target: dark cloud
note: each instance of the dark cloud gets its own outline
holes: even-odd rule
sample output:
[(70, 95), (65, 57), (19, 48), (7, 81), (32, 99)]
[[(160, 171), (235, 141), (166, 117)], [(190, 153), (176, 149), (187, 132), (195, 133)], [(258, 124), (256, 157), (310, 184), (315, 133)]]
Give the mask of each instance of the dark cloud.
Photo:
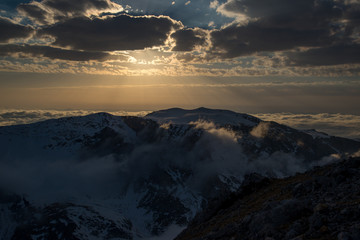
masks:
[[(261, 52), (281, 51), (303, 47), (323, 47), (335, 51), (337, 45), (348, 45), (359, 37), (354, 33), (357, 29), (360, 13), (360, 9), (357, 4), (346, 1), (324, 0), (296, 0), (292, 1), (284, 0), (229, 0), (219, 7), (218, 11), (224, 14), (237, 14), (240, 16), (247, 16), (250, 20), (246, 23), (234, 23), (219, 30), (212, 31), (211, 36), (212, 46), (213, 44), (212, 53), (215, 56), (220, 56), (224, 58), (230, 58), (254, 54)], [(319, 54), (327, 51), (313, 50)], [(348, 58), (351, 59), (357, 59), (354, 55)], [(339, 63), (341, 63), (345, 58), (341, 57)], [(352, 55), (355, 53), (347, 52)]]
[(334, 65), (343, 64), (360, 63), (360, 44), (353, 44), (351, 45), (338, 45), (329, 47), (308, 49), (308, 51), (303, 51), (289, 52), (285, 54), (289, 59), (288, 65), (305, 66), (309, 66)]
[(20, 4), (17, 8), (19, 12), (30, 19), (36, 23), (41, 24), (49, 24), (69, 18), (87, 15), (91, 15), (93, 13), (97, 13), (110, 11), (110, 12), (123, 10), (121, 6), (108, 0), (48, 0), (44, 0), (40, 2), (32, 1), (34, 2)]
[(58, 46), (84, 50), (96, 51), (134, 50), (163, 45), (168, 38), (169, 34), (175, 29), (179, 28), (182, 25), (168, 17), (162, 16), (144, 16), (136, 17), (124, 14), (113, 17), (101, 18), (94, 18), (80, 17), (71, 19), (39, 30), (39, 34), (52, 36), (56, 39), (53, 44)]
[(171, 36), (176, 42), (176, 46), (171, 50), (176, 51), (192, 51), (195, 47), (196, 46), (200, 45), (204, 45), (206, 40), (206, 33), (204, 30), (200, 29), (180, 29), (171, 35)]
[(212, 48), (213, 53), (217, 54), (225, 58), (231, 58), (241, 56), (249, 55), (260, 52), (267, 51), (277, 51), (289, 49), (302, 46), (318, 46), (331, 44), (334, 39), (330, 35), (330, 29), (310, 29), (298, 30), (290, 27), (282, 28), (274, 26), (263, 26), (269, 24), (265, 21), (256, 21), (250, 23), (245, 26), (234, 24), (223, 29), (219, 30), (215, 30), (211, 32)]
[(7, 42), (12, 39), (17, 38), (25, 38), (29, 37), (32, 33), (33, 32), (33, 28), (14, 23), (8, 19), (1, 17), (0, 18), (0, 42)]
[(108, 53), (104, 52), (93, 52), (70, 50), (56, 48), (48, 46), (26, 45), (21, 45), (9, 44), (7, 45), (0, 45), (0, 56), (8, 56), (14, 54), (22, 54), (23, 57), (45, 57), (50, 59), (54, 59), (76, 61), (86, 61), (93, 60), (100, 61), (120, 59), (120, 60), (124, 60), (128, 59), (124, 56), (120, 56), (112, 55)]
[[(281, 16), (290, 16), (294, 19), (302, 19), (304, 24), (310, 23), (310, 22), (318, 24), (320, 20), (326, 22), (335, 18), (336, 17), (351, 20), (359, 19), (360, 4), (358, 1), (338, 0), (294, 0), (290, 1), (286, 0), (227, 0), (227, 2), (219, 6), (218, 12), (229, 15), (229, 13), (234, 14), (241, 14), (251, 18), (278, 18)], [(305, 17), (309, 17), (308, 21)], [(315, 19), (318, 22), (314, 22)], [(286, 24), (288, 23), (284, 22), (282, 23)]]
[[(313, 11), (315, 0), (297, 0), (293, 1), (283, 0), (229, 0), (220, 7), (219, 11), (225, 13), (223, 12), (240, 13), (246, 15), (252, 18), (266, 17), (273, 16), (281, 15), (285, 13), (290, 15), (298, 13), (303, 13), (306, 11)], [(315, 1), (318, 3), (322, 3), (325, 1)], [(330, 0), (326, 2), (331, 2)]]

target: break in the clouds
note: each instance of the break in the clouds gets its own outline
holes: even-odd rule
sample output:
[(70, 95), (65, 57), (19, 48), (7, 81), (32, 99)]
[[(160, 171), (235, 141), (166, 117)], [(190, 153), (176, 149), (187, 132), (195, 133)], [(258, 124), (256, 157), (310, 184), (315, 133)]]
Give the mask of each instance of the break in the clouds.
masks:
[[(85, 63), (77, 69), (91, 68), (94, 73), (98, 73), (100, 68), (93, 68), (85, 62), (91, 60), (103, 63), (103, 67), (107, 66), (105, 62), (119, 60), (116, 56), (126, 54), (133, 63), (138, 63), (138, 72), (159, 75), (189, 74), (186, 69), (191, 69), (190, 75), (203, 75), (212, 71), (205, 71), (204, 66), (220, 73), (219, 75), (244, 76), (253, 71), (259, 75), (291, 75), (303, 72), (309, 75), (325, 75), (329, 72), (339, 75), (346, 73), (354, 76), (359, 74), (360, 12), (360, 2), (345, 0), (231, 0), (222, 1), (201, 0), (197, 2), (181, 0), (177, 1), (164, 1), (154, 0), (150, 1), (82, 0), (77, 1), (67, 0), (49, 0), (25, 1), (14, 7), (14, 3), (5, 2), (0, 7), (8, 10), (12, 5), (15, 11), (2, 11), (0, 19), (0, 42), (2, 42), (0, 66), (8, 66), (13, 63), (23, 68), (23, 62), (17, 60), (27, 57), (31, 62), (32, 58), (45, 57), (52, 60), (67, 60)], [(141, 50), (144, 55), (149, 55), (148, 49), (159, 49), (160, 53), (145, 62), (136, 58)], [(43, 68), (29, 67), (39, 64), (35, 61), (24, 71), (32, 71)], [(148, 71), (146, 64), (158, 65), (157, 70)], [(313, 68), (328, 66), (335, 68), (323, 70)], [(266, 64), (255, 64), (263, 62), (264, 56), (269, 56)], [(128, 66), (117, 63), (120, 69), (124, 69)], [(9, 67), (2, 67), (1, 71), (7, 71)], [(254, 64), (249, 67), (246, 63), (250, 61)], [(166, 71), (159, 71), (160, 65)], [(281, 64), (277, 64), (278, 59), (282, 59)], [(3, 46), (10, 42), (14, 45)]]

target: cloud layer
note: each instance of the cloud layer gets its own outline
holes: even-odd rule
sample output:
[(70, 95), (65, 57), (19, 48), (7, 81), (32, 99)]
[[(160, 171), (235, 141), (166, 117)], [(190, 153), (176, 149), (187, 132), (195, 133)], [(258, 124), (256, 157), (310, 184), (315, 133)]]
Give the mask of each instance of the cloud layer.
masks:
[[(1, 66), (14, 64), (21, 67), (21, 62), (16, 62), (20, 58), (26, 58), (38, 66), (36, 70), (27, 65), (30, 71), (39, 71), (38, 59), (45, 57), (51, 60), (73, 61), (84, 62), (83, 66), (76, 67), (78, 72), (87, 67), (95, 73), (101, 72), (98, 68), (94, 68), (86, 62), (90, 60), (101, 62), (103, 67), (108, 66), (106, 62), (115, 63), (125, 69), (127, 63), (123, 56), (125, 52), (132, 63), (136, 63), (142, 71), (136, 71), (142, 74), (165, 75), (172, 73), (178, 74), (195, 75), (212, 74), (204, 66), (212, 69), (219, 75), (243, 76), (248, 75), (292, 75), (296, 74), (325, 75), (333, 72), (338, 75), (347, 75), (356, 76), (360, 74), (359, 46), (360, 40), (360, 5), (359, 1), (337, 0), (228, 0), (222, 3), (202, 0), (201, 4), (209, 5), (202, 20), (198, 19), (199, 26), (187, 26), (176, 18), (186, 20), (188, 9), (199, 5), (191, 1), (168, 3), (153, 0), (153, 7), (141, 1), (137, 3), (123, 2), (124, 6), (110, 0), (43, 0), (20, 3), (17, 7), (17, 13), (0, 14), (0, 42), (4, 43), (1, 47), (0, 55), (8, 58), (0, 60), (0, 70), (5, 71), (9, 69)], [(146, 56), (148, 50), (158, 49), (160, 54), (145, 62), (137, 58), (139, 50)], [(149, 64), (162, 69), (167, 71), (148, 70)], [(209, 16), (214, 16), (213, 20), (204, 24), (203, 20), (209, 21)], [(243, 64), (251, 60), (251, 66)], [(9, 41), (12, 45), (6, 46)]]
[(283, 113), (263, 114), (254, 114), (258, 117), (266, 121), (273, 121), (290, 126), (295, 128), (304, 130), (315, 129), (318, 131), (326, 133), (330, 135), (352, 138), (360, 139), (360, 115), (336, 114), (323, 113), (319, 114), (303, 114)]

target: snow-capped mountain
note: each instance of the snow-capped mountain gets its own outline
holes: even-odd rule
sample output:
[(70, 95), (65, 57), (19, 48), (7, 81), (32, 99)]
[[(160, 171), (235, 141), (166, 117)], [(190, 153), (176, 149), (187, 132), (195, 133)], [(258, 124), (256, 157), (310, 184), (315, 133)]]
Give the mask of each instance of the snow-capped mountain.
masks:
[(223, 110), (214, 110), (202, 108), (191, 110), (175, 109), (152, 112), (144, 117), (121, 117), (103, 113), (94, 114), (87, 116), (56, 119), (25, 125), (0, 127), (0, 227), (1, 239), (141, 239), (159, 235), (174, 225), (183, 227), (207, 204), (208, 200), (221, 194), (238, 189), (245, 175), (254, 171), (263, 175), (282, 177), (305, 171), (313, 166), (327, 163), (352, 154), (360, 149), (360, 142), (326, 135), (315, 131), (301, 131), (273, 122), (265, 122), (249, 115)]

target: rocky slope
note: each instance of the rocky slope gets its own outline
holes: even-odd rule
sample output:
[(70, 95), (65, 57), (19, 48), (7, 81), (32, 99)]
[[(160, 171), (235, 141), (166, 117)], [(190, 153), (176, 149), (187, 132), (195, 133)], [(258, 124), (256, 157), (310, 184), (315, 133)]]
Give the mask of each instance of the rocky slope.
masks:
[(360, 239), (360, 158), (356, 157), (323, 167), (318, 167), (305, 173), (283, 179), (270, 179), (254, 174), (247, 176), (238, 192), (230, 194), (226, 197), (215, 200), (209, 205), (208, 209), (198, 215), (182, 233), (175, 240), (192, 240), (239, 239), (243, 240), (252, 239), (292, 239), (296, 240), (307, 239), (337, 239), (341, 240), (350, 239)]
[(332, 161), (347, 157), (360, 149), (360, 142), (353, 140), (330, 136), (314, 131), (301, 131), (273, 122), (265, 122), (249, 115), (228, 111), (202, 108), (193, 110), (172, 109), (155, 112), (143, 117), (121, 117), (103, 113), (94, 114), (87, 116), (56, 119), (27, 125), (0, 127), (0, 196), (0, 230), (2, 239), (38, 238), (45, 239), (50, 236), (58, 236), (53, 239), (132, 239), (145, 238), (161, 234), (174, 225), (184, 227), (213, 198), (238, 190), (246, 174), (256, 173), (269, 177), (286, 177)]

